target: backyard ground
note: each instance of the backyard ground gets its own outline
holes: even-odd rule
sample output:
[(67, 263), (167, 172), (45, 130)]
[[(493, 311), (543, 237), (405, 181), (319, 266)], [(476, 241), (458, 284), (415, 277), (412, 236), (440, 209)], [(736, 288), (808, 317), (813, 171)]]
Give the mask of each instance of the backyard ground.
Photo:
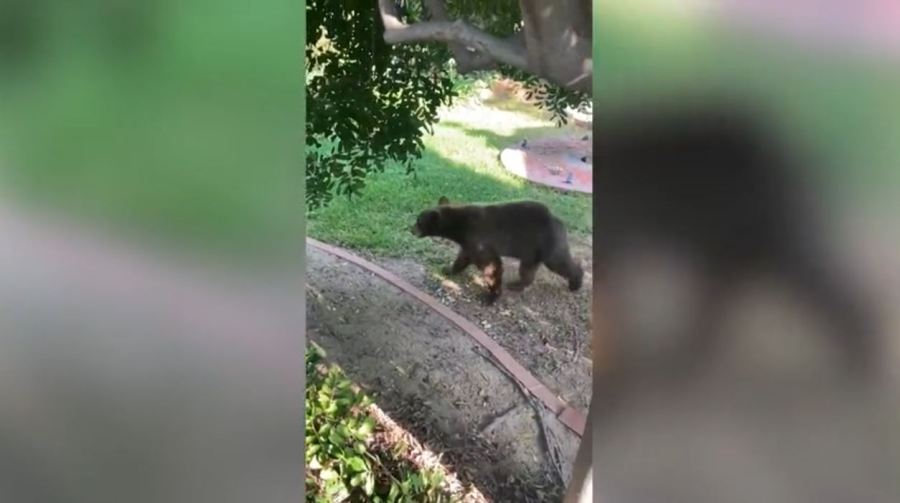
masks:
[(578, 447), (578, 437), (541, 406), (532, 403), (506, 374), (493, 364), (475, 340), (429, 308), (360, 267), (307, 246), (307, 338), (323, 347), (330, 362), (337, 363), (351, 380), (360, 385), (391, 418), (433, 451), (442, 455), (444, 464), (465, 484), (471, 485), (494, 501), (557, 501)]
[[(563, 193), (529, 183), (506, 172), (498, 160), (499, 151), (510, 144), (529, 138), (573, 132), (576, 126), (555, 127), (550, 120), (533, 107), (511, 101), (483, 104), (470, 101), (445, 111), (434, 135), (426, 140), (426, 151), (414, 180), (398, 169), (374, 178), (361, 197), (352, 200), (338, 199), (325, 209), (310, 214), (308, 235), (326, 242), (346, 247), (396, 273), (414, 285), (431, 293), (458, 312), (480, 325), (540, 379), (573, 405), (586, 408), (590, 394), (590, 339), (587, 332), (591, 284), (591, 195)], [(477, 272), (472, 267), (458, 277), (446, 277), (439, 270), (453, 261), (456, 252), (454, 244), (441, 240), (416, 238), (407, 230), (421, 210), (434, 206), (441, 195), (459, 203), (496, 202), (517, 199), (534, 199), (544, 202), (568, 224), (573, 254), (587, 272), (584, 287), (574, 295), (567, 291), (565, 282), (542, 267), (534, 285), (521, 293), (507, 292), (494, 307), (484, 307), (476, 298), (480, 289)], [(506, 260), (507, 279), (513, 279), (517, 273), (516, 260)]]
[[(562, 134), (586, 134), (571, 124), (560, 128), (536, 109), (513, 100), (471, 100), (444, 111), (413, 178), (396, 168), (372, 178), (360, 198), (336, 200), (324, 209), (309, 214), (308, 236), (346, 248), (393, 272), (478, 325), (550, 389), (573, 406), (586, 410), (591, 392), (591, 360), (589, 322), (591, 279), (591, 196), (563, 193), (530, 184), (506, 172), (499, 161), (500, 150), (523, 139)], [(578, 446), (578, 438), (553, 417), (531, 406), (518, 387), (479, 352), (480, 348), (468, 335), (389, 285), (358, 267), (307, 246), (308, 295), (307, 299), (308, 337), (323, 346), (353, 380), (378, 392), (378, 403), (396, 420), (466, 471), (460, 476), (499, 501), (515, 496), (516, 501), (538, 501), (560, 491)], [(506, 292), (494, 306), (485, 308), (478, 300), (478, 272), (471, 268), (458, 277), (446, 277), (439, 271), (455, 257), (454, 245), (437, 240), (416, 238), (408, 230), (419, 212), (436, 204), (442, 194), (459, 203), (494, 202), (532, 198), (546, 203), (569, 227), (573, 254), (587, 272), (583, 288), (575, 294), (568, 292), (565, 281), (542, 268), (532, 286), (521, 293)], [(516, 278), (517, 263), (506, 260), (507, 281)], [(561, 458), (555, 463), (548, 449), (548, 442)]]

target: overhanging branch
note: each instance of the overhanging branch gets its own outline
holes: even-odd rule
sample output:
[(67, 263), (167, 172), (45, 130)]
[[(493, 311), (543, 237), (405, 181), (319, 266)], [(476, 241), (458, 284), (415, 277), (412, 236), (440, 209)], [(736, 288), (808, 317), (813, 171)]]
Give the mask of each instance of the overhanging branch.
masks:
[[(497, 64), (491, 57), (474, 49), (459, 43), (452, 43), (448, 45), (452, 53), (457, 66), (457, 70), (462, 74), (480, 70), (488, 70), (496, 68)], [(436, 21), (449, 21), (449, 17), (446, 11), (446, 6), (444, 0), (423, 0), (431, 20)]]
[[(397, 13), (393, 0), (378, 0), (379, 11), (385, 30), (384, 39), (387, 44), (397, 44), (423, 42), (443, 42), (451, 46), (458, 63), (470, 66), (460, 68), (460, 71), (470, 71), (478, 67), (485, 68), (494, 63), (507, 65), (527, 71), (529, 70), (525, 48), (516, 37), (501, 39), (476, 28), (460, 20), (448, 21), (442, 10), (435, 11), (432, 7), (432, 15), (435, 20), (410, 24), (402, 22)], [(470, 57), (459, 58), (469, 47), (475, 51)], [(428, 2), (433, 7), (436, 2)], [(443, 20), (437, 18), (443, 16)]]

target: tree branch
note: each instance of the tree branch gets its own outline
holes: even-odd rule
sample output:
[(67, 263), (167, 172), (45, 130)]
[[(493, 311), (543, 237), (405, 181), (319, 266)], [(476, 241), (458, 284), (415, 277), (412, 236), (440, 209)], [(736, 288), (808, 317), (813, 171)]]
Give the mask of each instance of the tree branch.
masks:
[[(458, 71), (463, 74), (475, 71), (493, 69), (498, 65), (491, 57), (485, 54), (459, 43), (450, 43), (448, 45), (452, 53), (457, 66)], [(425, 7), (430, 15), (430, 19), (436, 21), (449, 21), (444, 0), (424, 0)]]
[[(387, 44), (397, 44), (421, 42), (440, 42), (461, 46), (461, 52), (473, 48), (476, 54), (464, 58), (469, 66), (466, 71), (472, 71), (477, 66), (487, 67), (488, 62), (504, 64), (529, 72), (528, 60), (524, 47), (515, 36), (505, 39), (498, 38), (461, 21), (437, 20), (416, 23), (409, 25), (399, 19), (393, 0), (378, 0), (378, 7), (385, 30), (384, 39)], [(437, 12), (431, 11), (432, 15), (446, 15), (441, 4)], [(430, 7), (436, 6), (436, 2), (429, 2)], [(458, 50), (453, 50), (455, 58)]]

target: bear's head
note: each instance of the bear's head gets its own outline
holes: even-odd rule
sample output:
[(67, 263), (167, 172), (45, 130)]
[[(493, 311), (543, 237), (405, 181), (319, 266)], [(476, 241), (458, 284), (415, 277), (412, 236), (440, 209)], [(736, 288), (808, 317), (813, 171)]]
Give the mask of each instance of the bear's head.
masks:
[(442, 221), (442, 208), (449, 205), (449, 201), (446, 196), (442, 196), (438, 202), (438, 207), (429, 209), (421, 212), (411, 230), (412, 233), (419, 237), (437, 236), (441, 235)]

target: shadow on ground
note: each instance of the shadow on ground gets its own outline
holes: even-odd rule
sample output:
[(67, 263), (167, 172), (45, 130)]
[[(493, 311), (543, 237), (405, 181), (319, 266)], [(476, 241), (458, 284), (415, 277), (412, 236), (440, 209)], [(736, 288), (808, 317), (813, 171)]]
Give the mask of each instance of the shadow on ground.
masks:
[(534, 127), (518, 128), (514, 130), (509, 134), (501, 134), (489, 129), (475, 128), (458, 121), (448, 120), (440, 121), (440, 125), (456, 129), (471, 137), (484, 139), (489, 146), (497, 149), (498, 157), (501, 150), (525, 140), (531, 140), (544, 137), (563, 136), (570, 135), (574, 136), (590, 134), (589, 130), (576, 129), (571, 127), (558, 128), (544, 127)]

